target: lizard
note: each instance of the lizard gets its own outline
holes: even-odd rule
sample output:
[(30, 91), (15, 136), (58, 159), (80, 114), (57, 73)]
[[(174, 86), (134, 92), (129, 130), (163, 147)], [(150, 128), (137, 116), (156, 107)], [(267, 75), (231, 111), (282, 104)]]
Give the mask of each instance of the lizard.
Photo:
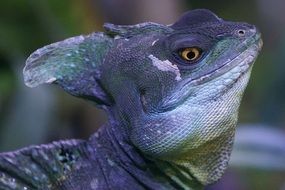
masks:
[(30, 55), (23, 72), (26, 86), (35, 87), (42, 84), (56, 84), (68, 93), (93, 103), (107, 113), (108, 121), (87, 140), (68, 140), (55, 142), (45, 145), (36, 145), (10, 152), (0, 153), (0, 189), (86, 189), (137, 189), (200, 189), (219, 180), (227, 168), (232, 148), (240, 103), (245, 89), (248, 83), (253, 64), (262, 46), (261, 34), (254, 25), (241, 22), (226, 21), (207, 9), (196, 9), (184, 13), (174, 24), (166, 25), (150, 22), (133, 25), (124, 25), (104, 24), (105, 31), (70, 38), (41, 48)]

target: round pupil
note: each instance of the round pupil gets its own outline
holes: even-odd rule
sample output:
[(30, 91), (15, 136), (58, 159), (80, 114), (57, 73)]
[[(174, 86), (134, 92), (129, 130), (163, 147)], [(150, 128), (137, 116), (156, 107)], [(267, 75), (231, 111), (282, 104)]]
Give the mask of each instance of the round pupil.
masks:
[(191, 60), (195, 58), (196, 56), (196, 54), (192, 51), (191, 51), (187, 53), (187, 57)]

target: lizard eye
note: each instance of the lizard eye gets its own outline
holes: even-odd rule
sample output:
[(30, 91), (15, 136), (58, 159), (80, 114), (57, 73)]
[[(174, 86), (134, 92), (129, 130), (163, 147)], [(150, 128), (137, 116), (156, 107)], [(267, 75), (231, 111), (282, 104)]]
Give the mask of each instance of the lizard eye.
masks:
[(195, 47), (192, 47), (188, 48), (184, 48), (179, 51), (179, 56), (180, 54), (181, 58), (187, 61), (194, 61), (198, 59), (199, 58), (200, 58), (202, 52), (201, 49)]

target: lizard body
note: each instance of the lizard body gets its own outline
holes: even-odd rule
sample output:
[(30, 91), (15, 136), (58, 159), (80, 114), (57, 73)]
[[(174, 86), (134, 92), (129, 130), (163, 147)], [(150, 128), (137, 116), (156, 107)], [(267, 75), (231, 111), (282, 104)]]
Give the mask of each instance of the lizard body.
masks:
[(244, 23), (225, 21), (208, 10), (201, 9), (188, 12), (172, 25), (168, 26), (152, 23), (146, 23), (130, 26), (120, 26), (105, 24), (105, 33), (93, 33), (89, 35), (71, 38), (39, 49), (28, 58), (24, 72), (25, 81), (28, 86), (34, 87), (44, 83), (55, 83), (71, 94), (94, 102), (108, 113), (109, 121), (87, 140), (74, 140), (57, 142), (47, 145), (34, 146), (13, 152), (0, 154), (0, 189), (146, 189), (199, 189), (220, 179), (228, 164), (233, 142), (239, 107), (243, 92), (249, 79), (252, 66), (262, 45), (260, 35), (254, 26)]

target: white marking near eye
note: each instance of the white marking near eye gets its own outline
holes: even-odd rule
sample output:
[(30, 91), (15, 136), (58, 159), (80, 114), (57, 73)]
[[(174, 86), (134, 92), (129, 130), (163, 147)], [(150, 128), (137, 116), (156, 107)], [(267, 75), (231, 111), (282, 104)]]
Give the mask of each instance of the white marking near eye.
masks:
[(53, 78), (49, 78), (46, 82), (45, 80), (45, 83), (50, 84), (57, 80), (55, 77), (51, 77)]
[(152, 42), (152, 46), (156, 45), (155, 44), (158, 40), (158, 39)]
[(181, 81), (181, 76), (179, 68), (178, 69), (177, 65), (173, 64), (168, 60), (163, 60), (165, 61), (160, 60), (156, 57), (152, 55), (147, 56), (152, 60), (153, 65), (159, 69), (159, 70), (164, 71), (168, 71), (172, 72), (176, 74), (175, 80), (179, 81), (180, 79)]
[(117, 35), (113, 38), (116, 39), (114, 40), (121, 39), (121, 36)]

